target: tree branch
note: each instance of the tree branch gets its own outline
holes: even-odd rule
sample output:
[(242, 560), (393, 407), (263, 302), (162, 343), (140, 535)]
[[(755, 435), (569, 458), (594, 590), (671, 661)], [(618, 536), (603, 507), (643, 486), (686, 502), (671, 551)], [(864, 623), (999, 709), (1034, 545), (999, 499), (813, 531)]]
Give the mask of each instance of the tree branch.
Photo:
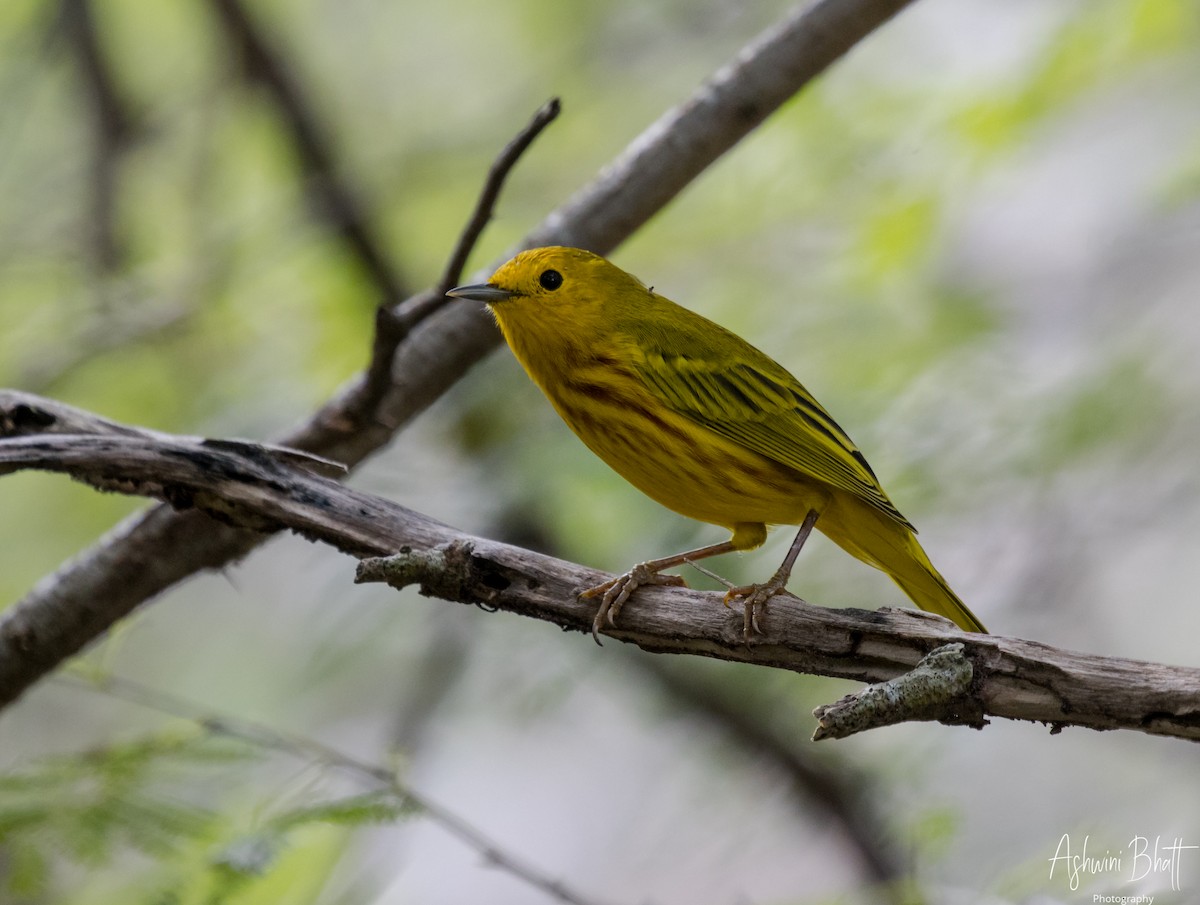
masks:
[[(909, 4), (910, 0), (824, 0), (796, 10), (753, 42), (681, 104), (652, 125), (586, 187), (529, 234), (521, 245), (574, 244), (602, 253), (611, 250), (769, 114), (873, 30)], [(214, 524), (210, 519), (160, 506), (123, 522), (91, 548), (42, 580), (0, 620), (0, 638), (13, 637), (24, 623), (38, 622), (44, 633), (8, 650), (0, 640), (0, 705), (9, 700), (153, 596), (200, 570), (220, 567), (249, 552), (266, 538), (262, 534)], [(397, 430), (426, 408), (500, 341), (487, 313), (469, 304), (444, 307), (415, 327), (394, 356), (391, 385), (368, 420), (348, 417), (368, 375), (360, 375), (313, 415), (278, 442), (354, 465), (387, 443)]]
[[(158, 434), (112, 424), (67, 406), (18, 393), (3, 393), (0, 404), (0, 473), (26, 468), (63, 472), (103, 490), (154, 496), (182, 509), (195, 509), (219, 521), (262, 533), (286, 528), (362, 559), (356, 581), (384, 581), (398, 588), (416, 584), (427, 595), (538, 618), (581, 633), (590, 630), (594, 605), (578, 600), (579, 591), (604, 579), (603, 573), (531, 551), (464, 534), (403, 506), (349, 488), (295, 466), (296, 455), (242, 441), (217, 441)], [(902, 610), (830, 610), (784, 596), (772, 602), (765, 633), (752, 647), (743, 642), (741, 616), (720, 605), (721, 593), (648, 586), (607, 635), (653, 652), (693, 654), (866, 682), (886, 681), (910, 672), (931, 650), (958, 643), (971, 674), (956, 694), (924, 695), (920, 706), (891, 711), (877, 705), (872, 719), (879, 725), (912, 718), (980, 728), (992, 717), (1048, 723), (1056, 733), (1067, 726), (1134, 731), (1200, 740), (1200, 669), (1077, 653), (1029, 641), (964, 633), (939, 616)], [(42, 610), (25, 608), (0, 626), (0, 702), (12, 700), (40, 669), (28, 651), (46, 652), (45, 638), (61, 634)]]

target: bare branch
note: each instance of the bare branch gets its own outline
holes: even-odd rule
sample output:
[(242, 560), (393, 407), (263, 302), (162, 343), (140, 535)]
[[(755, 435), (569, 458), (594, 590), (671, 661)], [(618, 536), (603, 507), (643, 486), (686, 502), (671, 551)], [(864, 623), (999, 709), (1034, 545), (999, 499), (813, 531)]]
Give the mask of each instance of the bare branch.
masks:
[[(622, 624), (605, 634), (656, 653), (687, 653), (866, 682), (888, 681), (911, 671), (930, 651), (952, 642), (961, 643), (974, 672), (968, 693), (943, 699), (923, 710), (902, 713), (897, 721), (919, 719), (982, 728), (993, 717), (1044, 722), (1056, 732), (1069, 725), (1103, 730), (1120, 728), (1200, 740), (1200, 669), (1089, 655), (1022, 640), (965, 633), (940, 616), (911, 610), (834, 610), (812, 606), (789, 595), (773, 599), (766, 633), (749, 648), (742, 640), (741, 616), (723, 607), (721, 593), (655, 587), (639, 589), (641, 604), (634, 613), (622, 611)], [(417, 544), (393, 556), (361, 562), (357, 581), (382, 581), (399, 588), (417, 584), (425, 595), (511, 611), (555, 622), (566, 629), (583, 629), (594, 613), (574, 596), (604, 577), (594, 571), (488, 541), (466, 538), (431, 547)], [(875, 716), (881, 725), (886, 723), (882, 709)]]
[(820, 0), (800, 6), (746, 45), (729, 63), (719, 69), (683, 102), (667, 112), (632, 141), (590, 184), (550, 215), (523, 241), (522, 248), (554, 244), (578, 246), (605, 255), (667, 204), (708, 167), (783, 104), (878, 27), (908, 6), (911, 0)]
[[(603, 252), (613, 248), (771, 112), (912, 0), (824, 0), (797, 10), (759, 37), (678, 107), (666, 113), (585, 188), (526, 237), (522, 245), (575, 244)], [(218, 567), (249, 552), (265, 538), (261, 534), (218, 525), (190, 513), (176, 514), (168, 507), (157, 507), (122, 523), (90, 549), (45, 578), (0, 619), (0, 636), (33, 619), (45, 632), (16, 649), (39, 669), (16, 669), (26, 687), (154, 595), (198, 571)], [(371, 418), (358, 421), (347, 416), (367, 376), (361, 375), (279, 442), (354, 465), (387, 443), (396, 431), (428, 406), (499, 342), (498, 332), (484, 311), (471, 305), (447, 306), (419, 324), (396, 352), (390, 387)]]
[[(425, 595), (523, 614), (581, 632), (589, 631), (594, 608), (576, 595), (605, 577), (597, 571), (537, 553), (461, 533), (421, 514), (297, 468), (275, 451), (250, 444), (134, 433), (97, 421), (91, 434), (38, 433), (35, 425), (50, 411), (23, 397), (23, 435), (0, 440), (0, 473), (23, 467), (62, 472), (105, 490), (152, 496), (255, 531), (291, 530), (366, 560), (359, 565), (357, 581), (383, 581), (399, 588), (417, 584)], [(773, 600), (765, 634), (752, 647), (744, 644), (740, 615), (720, 605), (721, 593), (657, 587), (640, 589), (637, 604), (623, 611), (621, 625), (605, 633), (654, 653), (684, 653), (868, 682), (886, 681), (911, 671), (932, 650), (957, 642), (971, 668), (971, 681), (898, 716), (981, 728), (989, 717), (1045, 722), (1056, 732), (1067, 726), (1134, 731), (1200, 740), (1200, 670), (1067, 651), (1030, 641), (964, 633), (939, 616), (901, 610), (830, 610), (784, 596)], [(45, 654), (45, 635), (56, 636), (42, 609), (22, 608), (0, 626), (0, 703), (14, 699), (40, 669), (29, 649)], [(73, 412), (74, 424), (86, 423), (86, 413)]]

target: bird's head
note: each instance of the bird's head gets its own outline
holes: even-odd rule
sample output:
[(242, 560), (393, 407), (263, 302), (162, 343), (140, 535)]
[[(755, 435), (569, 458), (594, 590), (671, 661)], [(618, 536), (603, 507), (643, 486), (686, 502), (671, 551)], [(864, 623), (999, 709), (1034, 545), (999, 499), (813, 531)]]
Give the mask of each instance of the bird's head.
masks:
[(567, 247), (544, 247), (521, 252), (499, 268), (487, 283), (454, 288), (446, 294), (452, 297), (480, 301), (488, 304), (510, 342), (524, 334), (548, 338), (551, 334), (576, 333), (585, 336), (601, 331), (617, 317), (647, 299), (649, 292), (641, 282), (601, 257), (585, 250)]

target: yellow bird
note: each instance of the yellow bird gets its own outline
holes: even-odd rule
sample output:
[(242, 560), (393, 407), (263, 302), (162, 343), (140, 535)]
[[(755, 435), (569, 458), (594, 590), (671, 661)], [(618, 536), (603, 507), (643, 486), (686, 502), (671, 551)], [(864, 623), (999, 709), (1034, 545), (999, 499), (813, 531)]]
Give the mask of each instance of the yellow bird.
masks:
[(758, 616), (768, 599), (785, 587), (797, 554), (814, 526), (853, 556), (887, 573), (920, 608), (945, 616), (967, 631), (987, 631), (932, 565), (915, 536), (915, 529), (890, 501), (861, 452), (828, 413), (787, 370), (734, 333), (656, 293), (602, 257), (577, 248), (551, 247), (523, 251), (497, 270), (488, 283), (454, 288), (447, 295), (487, 303), (518, 360), (567, 424), (597, 456), (649, 497), (684, 516), (728, 528), (730, 540), (643, 563), (581, 596), (602, 598), (593, 625), (593, 634), (611, 624), (634, 589), (647, 584), (683, 584), (678, 576), (660, 574), (664, 569), (727, 552), (753, 549), (764, 542), (769, 524), (801, 525), (780, 569), (765, 583), (730, 589), (725, 601), (744, 600), (746, 640), (759, 628)]

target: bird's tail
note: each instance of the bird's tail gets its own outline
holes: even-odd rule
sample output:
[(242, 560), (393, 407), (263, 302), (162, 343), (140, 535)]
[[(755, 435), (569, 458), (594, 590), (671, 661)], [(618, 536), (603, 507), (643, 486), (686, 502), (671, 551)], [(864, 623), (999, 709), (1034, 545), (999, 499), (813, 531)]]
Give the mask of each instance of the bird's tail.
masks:
[(863, 506), (855, 506), (850, 512), (842, 511), (832, 520), (822, 519), (816, 524), (833, 540), (854, 556), (886, 572), (920, 609), (945, 616), (967, 632), (987, 633), (987, 629), (955, 593), (932, 564), (912, 531), (882, 514)]
[(949, 619), (967, 632), (987, 633), (987, 629), (947, 584), (945, 580), (930, 562), (913, 534), (908, 534), (912, 565), (898, 570), (885, 569), (889, 575), (900, 587), (921, 609), (941, 615)]

